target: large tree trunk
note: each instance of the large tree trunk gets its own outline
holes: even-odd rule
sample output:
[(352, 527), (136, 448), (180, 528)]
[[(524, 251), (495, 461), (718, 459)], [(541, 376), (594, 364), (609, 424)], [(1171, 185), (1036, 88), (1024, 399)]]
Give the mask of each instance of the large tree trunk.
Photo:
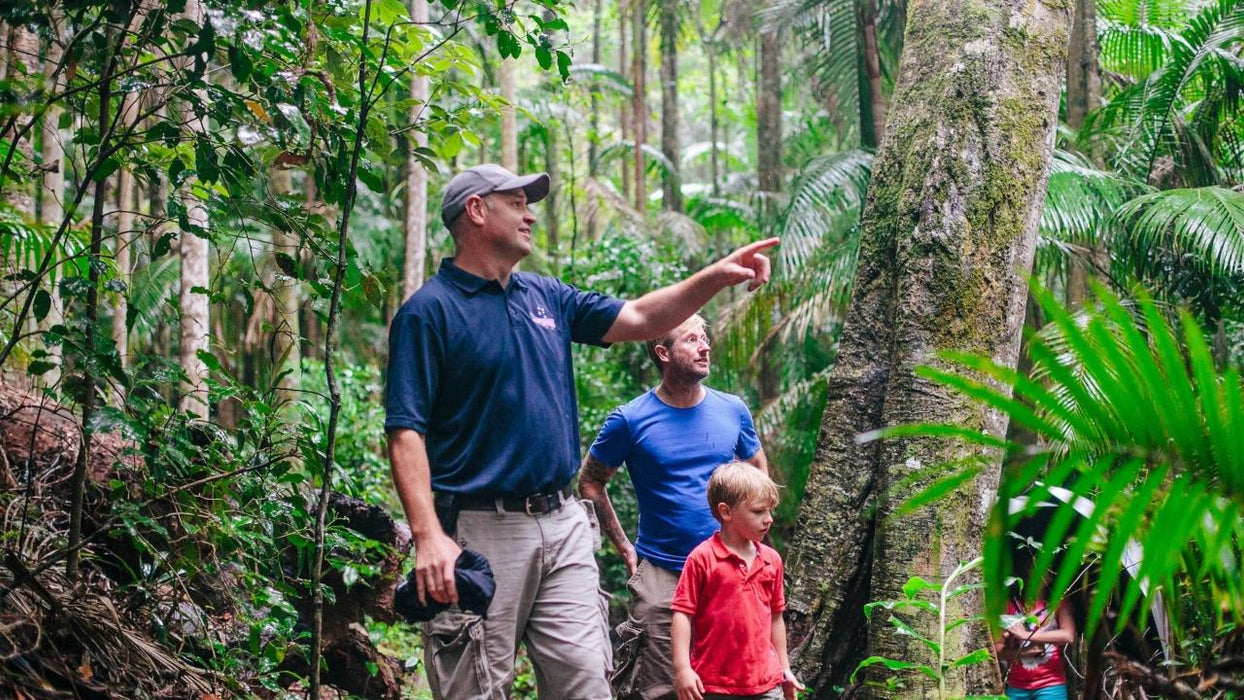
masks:
[(519, 165), (516, 113), (513, 106), (516, 102), (516, 92), (514, 71), (516, 62), (514, 59), (503, 58), (500, 62), (498, 73), (499, 86), (502, 96), (508, 103), (502, 110), (502, 160), (501, 165), (512, 172), (518, 173)]
[(645, 79), (647, 46), (646, 21), (646, 0), (633, 0), (632, 28), (633, 32), (633, 63), (632, 67), (633, 79), (632, 123), (634, 138), (634, 159), (635, 209), (641, 213), (645, 211), (647, 195), (645, 160), (643, 150), (646, 139), (648, 113), (646, 103), (646, 83)]
[[(856, 444), (856, 435), (879, 427), (919, 421), (950, 422), (1003, 437), (1006, 418), (914, 374), (918, 365), (949, 366), (937, 353), (950, 350), (971, 351), (1015, 367), (1030, 265), (1052, 149), (1070, 10), (1019, 0), (945, 0), (910, 4), (905, 49), (886, 138), (877, 155), (865, 209), (855, 287), (829, 389), (820, 438), (788, 558), (789, 611), (794, 663), (825, 698), (835, 685), (845, 685), (857, 662), (867, 654), (928, 663), (930, 651), (912, 637), (893, 634), (883, 613), (868, 627), (860, 608), (866, 601), (902, 598), (901, 586), (914, 574), (939, 583), (960, 563), (979, 556), (985, 519), (996, 492), (1000, 454), (986, 455), (990, 466), (948, 500), (895, 518), (897, 505), (935, 478), (933, 466), (977, 451), (943, 441), (901, 440)], [(950, 696), (998, 691), (996, 666), (980, 664), (951, 672), (945, 687)], [(957, 627), (945, 641), (949, 660), (988, 645), (983, 625)], [(860, 686), (854, 690), (881, 696), (927, 697), (937, 694), (936, 684), (921, 676), (909, 676), (902, 691)], [(980, 599), (962, 595), (949, 607), (947, 621), (980, 611)], [(906, 616), (916, 629), (936, 640), (937, 621), (929, 614)]]
[(857, 0), (856, 10), (858, 31), (861, 42), (860, 56), (867, 94), (861, 93), (860, 98), (861, 112), (861, 142), (865, 147), (876, 148), (882, 140), (886, 119), (887, 107), (881, 79), (880, 54), (877, 32), (877, 13), (875, 0)]
[(663, 175), (663, 208), (668, 211), (683, 212), (683, 205), (681, 189), (678, 103), (678, 69), (677, 42), (679, 31), (679, 0), (661, 0), (660, 26), (661, 40), (662, 120), (662, 152), (673, 166), (673, 170)]
[[(424, 281), (426, 261), (427, 208), (427, 172), (413, 154), (414, 148), (427, 146), (427, 134), (422, 128), (413, 128), (409, 139), (410, 149), (406, 157), (405, 247), (403, 285), (403, 298), (407, 298), (420, 288)], [(419, 112), (423, 109), (429, 97), (428, 77), (416, 74), (411, 78), (410, 97), (412, 102), (409, 112), (409, 124), (414, 125)], [(427, 0), (410, 0), (411, 19), (418, 25), (427, 24), (429, 15)]]
[[(208, 243), (206, 239), (189, 231), (182, 231), (179, 240), (181, 271), (179, 297), (180, 319), (179, 327), (180, 343), (180, 364), (187, 377), (182, 389), (180, 408), (201, 418), (208, 418), (209, 402), (206, 383), (208, 368), (198, 353), (208, 351), (209, 314), (207, 289), (210, 285), (208, 270)], [(206, 206), (187, 184), (180, 193), (191, 229), (206, 233), (210, 224)], [(192, 137), (206, 132), (205, 120), (197, 116), (189, 103), (182, 103), (182, 120)], [(183, 16), (199, 26), (205, 20), (200, 0), (187, 0)]]

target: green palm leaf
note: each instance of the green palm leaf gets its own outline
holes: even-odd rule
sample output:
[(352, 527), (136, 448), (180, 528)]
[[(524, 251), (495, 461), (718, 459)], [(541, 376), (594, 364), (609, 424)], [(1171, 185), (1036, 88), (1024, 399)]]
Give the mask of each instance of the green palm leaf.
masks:
[(1238, 309), (1238, 286), (1244, 278), (1244, 193), (1219, 187), (1169, 190), (1142, 195), (1121, 206), (1111, 219), (1112, 245), (1117, 263), (1128, 271), (1192, 299), (1202, 307), (1201, 312), (1213, 314), (1223, 305)]
[[(1003, 479), (999, 502), (1025, 504), (1018, 508), (997, 508), (997, 533), (1009, 532), (1044, 503), (1058, 504), (1038, 553), (1034, 576), (1026, 589), (1035, 596), (1044, 572), (1052, 573), (1054, 599), (1068, 592), (1086, 564), (1097, 563), (1088, 619), (1090, 636), (1109, 604), (1120, 612), (1119, 627), (1139, 618), (1159, 596), (1174, 600), (1193, 586), (1213, 594), (1209, 615), (1244, 614), (1238, 565), (1241, 560), (1244, 528), (1238, 516), (1244, 505), (1244, 437), (1238, 427), (1244, 419), (1244, 386), (1235, 370), (1220, 372), (1193, 317), (1186, 313), (1173, 325), (1154, 301), (1143, 297), (1131, 308), (1100, 286), (1096, 288), (1098, 306), (1073, 317), (1046, 290), (1035, 290), (1044, 311), (1058, 329), (1061, 346), (1049, 347), (1041, 334), (1030, 338), (1028, 352), (1039, 380), (1027, 379), (987, 358), (949, 357), (970, 371), (965, 376), (924, 369), (921, 373), (1014, 417), (1049, 425), (1039, 432), (1045, 439), (1029, 462)], [(986, 547), (988, 598), (993, 613), (1006, 607), (1005, 580), (1012, 572), (999, 534)], [(945, 435), (944, 426), (905, 426), (902, 434)], [(1054, 486), (1067, 486), (1072, 498), (1054, 498)], [(1169, 608), (1173, 625), (1179, 629), (1181, 605)], [(1119, 597), (1115, 596), (1120, 575), (1126, 574)], [(1139, 556), (1125, 566), (1127, 550)]]

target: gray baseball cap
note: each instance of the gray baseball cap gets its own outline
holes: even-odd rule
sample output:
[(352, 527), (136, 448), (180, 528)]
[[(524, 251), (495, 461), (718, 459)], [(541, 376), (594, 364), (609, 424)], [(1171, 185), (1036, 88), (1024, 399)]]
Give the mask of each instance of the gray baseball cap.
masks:
[(541, 173), (519, 176), (496, 164), (481, 164), (467, 169), (453, 177), (443, 191), (441, 210), (442, 221), (447, 228), (464, 211), (466, 200), (473, 195), (484, 196), (488, 194), (521, 189), (526, 192), (528, 204), (538, 202), (548, 195), (550, 187), (550, 177), (545, 173)]

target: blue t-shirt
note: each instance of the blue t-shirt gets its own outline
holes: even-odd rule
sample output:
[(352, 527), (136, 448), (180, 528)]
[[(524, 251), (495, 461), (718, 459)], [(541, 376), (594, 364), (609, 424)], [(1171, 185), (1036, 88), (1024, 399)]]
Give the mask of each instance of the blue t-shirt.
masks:
[(625, 302), (593, 292), (583, 292), (554, 278), (514, 272), (506, 288), (457, 268), (449, 258), (443, 261), (439, 272), (404, 303), (390, 324), (385, 429), (409, 428), (425, 436), (434, 491), (485, 496), (523, 496), (563, 488), (576, 472), (579, 462), (578, 412), (572, 371), (571, 342), (605, 345), (602, 340)]
[(601, 463), (615, 468), (625, 464), (633, 483), (640, 512), (638, 534), (635, 544), (637, 554), (668, 570), (680, 571), (693, 548), (716, 532), (719, 526), (706, 501), (706, 486), (715, 467), (737, 459), (748, 460), (761, 448), (750, 413), (740, 398), (705, 387), (705, 398), (693, 408), (670, 407), (651, 390), (612, 412), (589, 451)]

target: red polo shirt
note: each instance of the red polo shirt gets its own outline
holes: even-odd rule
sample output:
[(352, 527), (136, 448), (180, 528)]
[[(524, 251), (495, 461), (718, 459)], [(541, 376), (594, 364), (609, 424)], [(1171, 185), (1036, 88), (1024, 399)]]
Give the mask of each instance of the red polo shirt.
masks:
[(756, 542), (758, 553), (749, 570), (742, 559), (728, 549), (717, 533), (694, 549), (686, 560), (672, 603), (672, 609), (692, 617), (691, 667), (701, 678), (706, 692), (731, 695), (754, 695), (767, 692), (782, 683), (781, 665), (772, 643), (772, 616), (785, 610), (782, 560), (775, 550)]

